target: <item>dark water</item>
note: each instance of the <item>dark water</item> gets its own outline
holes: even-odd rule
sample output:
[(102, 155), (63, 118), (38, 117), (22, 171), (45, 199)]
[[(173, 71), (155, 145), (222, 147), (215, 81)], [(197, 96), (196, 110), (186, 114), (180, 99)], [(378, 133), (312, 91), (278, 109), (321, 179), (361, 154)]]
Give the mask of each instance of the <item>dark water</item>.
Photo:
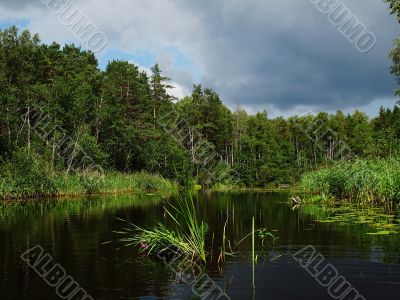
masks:
[[(272, 193), (203, 193), (198, 195), (196, 203), (199, 216), (210, 225), (208, 245), (213, 240), (214, 248), (221, 244), (223, 227), (228, 215), (227, 236), (233, 245), (251, 232), (252, 217), (255, 216), (256, 228), (267, 228), (279, 237), (273, 246), (268, 238), (263, 249), (260, 240), (256, 240), (258, 260), (254, 272), (255, 290), (252, 286), (251, 239), (247, 239), (237, 248), (238, 254), (219, 266), (216, 262), (219, 253), (214, 253), (212, 262), (206, 268), (207, 274), (233, 299), (332, 299), (327, 292), (327, 287), (322, 287), (291, 255), (308, 245), (313, 245), (319, 253), (325, 257), (322, 267), (331, 263), (344, 278), (366, 299), (398, 299), (400, 294), (400, 237), (395, 234), (376, 236), (366, 235), (372, 228), (367, 224), (342, 224), (316, 222), (325, 216), (325, 211), (317, 207), (302, 208), (293, 211), (287, 203), (288, 195)], [(118, 231), (124, 225), (115, 218), (121, 218), (141, 226), (150, 226), (165, 218), (162, 204), (157, 197), (149, 195), (121, 196), (95, 199), (42, 202), (32, 204), (4, 205), (0, 210), (0, 299), (60, 299), (52, 288), (21, 259), (20, 255), (33, 246), (39, 245), (58, 263), (95, 299), (196, 299), (191, 292), (191, 287), (181, 282), (169, 268), (160, 262), (138, 256), (130, 246), (117, 249), (120, 245), (114, 242), (118, 237), (113, 231)]]

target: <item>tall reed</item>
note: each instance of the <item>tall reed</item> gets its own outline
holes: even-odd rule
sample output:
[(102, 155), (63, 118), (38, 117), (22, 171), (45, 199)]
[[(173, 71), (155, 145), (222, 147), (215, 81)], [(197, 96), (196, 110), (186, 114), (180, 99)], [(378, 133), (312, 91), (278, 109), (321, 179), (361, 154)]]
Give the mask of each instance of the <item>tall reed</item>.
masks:
[(353, 200), (366, 203), (379, 202), (400, 201), (400, 160), (393, 158), (388, 159), (358, 159), (339, 164), (332, 167), (322, 169), (305, 174), (302, 178), (301, 185), (307, 191), (341, 199)]
[(194, 200), (190, 194), (185, 197), (178, 197), (177, 206), (166, 202), (165, 209), (166, 215), (172, 220), (173, 228), (169, 228), (159, 221), (156, 226), (151, 229), (143, 228), (132, 224), (117, 233), (124, 235), (120, 240), (127, 246), (134, 245), (139, 246), (141, 251), (148, 255), (153, 255), (169, 247), (176, 248), (187, 256), (194, 260), (198, 260), (206, 261), (206, 251), (205, 238), (208, 231), (208, 226), (204, 221), (199, 221), (196, 215)]
[(151, 174), (144, 172), (128, 174), (113, 172), (106, 173), (101, 179), (97, 174), (85, 174), (85, 175), (48, 172), (42, 170), (38, 167), (29, 167), (27, 171), (23, 172), (16, 172), (10, 167), (7, 166), (0, 168), (0, 199), (20, 199), (67, 196), (95, 194), (111, 194), (142, 191), (169, 191), (174, 192), (178, 190), (178, 185), (172, 181), (155, 174)]

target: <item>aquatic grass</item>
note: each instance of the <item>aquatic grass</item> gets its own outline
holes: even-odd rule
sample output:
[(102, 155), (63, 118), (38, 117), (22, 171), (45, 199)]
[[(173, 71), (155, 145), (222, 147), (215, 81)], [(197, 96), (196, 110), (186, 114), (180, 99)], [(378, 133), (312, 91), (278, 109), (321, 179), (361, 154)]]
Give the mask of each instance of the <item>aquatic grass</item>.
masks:
[(74, 175), (61, 174), (53, 176), (53, 181), (56, 187), (57, 191), (57, 196), (72, 195), (79, 195), (86, 194), (86, 190), (82, 184), (82, 182), (79, 177), (79, 176)]
[[(117, 240), (128, 247), (131, 246), (138, 248), (140, 253), (146, 256), (152, 256), (165, 251), (183, 253), (185, 258), (206, 262), (208, 255), (206, 251), (206, 238), (209, 228), (205, 222), (199, 220), (196, 213), (196, 205), (190, 192), (184, 197), (178, 195), (178, 199), (175, 204), (170, 202), (165, 202), (164, 208), (166, 220), (162, 222), (158, 221), (152, 228), (144, 228), (131, 223), (115, 233), (123, 236)], [(257, 257), (255, 254), (255, 239), (257, 234), (262, 243), (262, 250), (264, 250), (265, 241), (267, 237), (270, 237), (273, 245), (278, 238), (265, 228), (255, 229), (255, 218), (252, 219), (252, 231), (237, 243), (234, 243), (235, 250), (246, 240), (250, 237), (252, 238), (252, 259), (253, 263), (257, 263)], [(223, 227), (220, 254), (218, 258), (218, 264), (225, 262), (226, 255), (234, 256), (235, 252), (232, 249), (230, 240), (228, 239), (226, 230), (229, 220), (228, 216)], [(213, 232), (211, 243), (211, 254), (213, 251), (215, 234)]]
[(195, 256), (194, 251), (192, 251), (191, 243), (187, 243), (187, 238), (181, 236), (179, 231), (172, 230), (168, 228), (162, 223), (158, 223), (153, 229), (145, 229), (140, 227), (133, 224), (129, 225), (133, 228), (126, 227), (121, 231), (114, 231), (116, 233), (129, 236), (121, 238), (118, 240), (125, 243), (125, 246), (130, 246), (134, 245), (139, 247), (140, 252), (144, 253), (147, 255), (154, 255), (160, 251), (172, 245), (173, 245), (184, 253), (189, 254)]
[(155, 174), (151, 174), (143, 172), (128, 174), (114, 172), (106, 173), (104, 180), (103, 186), (100, 190), (105, 192), (107, 191), (114, 192), (127, 191), (125, 192), (136, 191), (146, 191), (165, 190), (178, 191), (178, 184), (170, 180), (166, 179), (159, 175)]
[(267, 237), (270, 237), (272, 241), (273, 246), (274, 245), (276, 240), (280, 238), (278, 237), (276, 237), (273, 233), (269, 231), (265, 228), (257, 230), (258, 232), (258, 236), (262, 243), (262, 246), (263, 250), (264, 248), (265, 241)]
[[(224, 262), (225, 260), (226, 255), (232, 256), (234, 252), (233, 251), (232, 249), (230, 240), (227, 237), (226, 232), (226, 228), (228, 224), (229, 219), (229, 215), (228, 215), (225, 222), (223, 227), (222, 240), (222, 246), (220, 250), (220, 254), (218, 259), (218, 263)], [(227, 242), (230, 250), (230, 252), (226, 251), (226, 246)]]
[(159, 175), (144, 172), (129, 174), (110, 172), (100, 177), (99, 174), (67, 174), (64, 172), (57, 173), (34, 169), (22, 175), (4, 167), (0, 171), (0, 199), (19, 199), (42, 198), (100, 194), (109, 194), (124, 193), (142, 191), (170, 191), (174, 193), (178, 191), (178, 184)]
[(132, 224), (117, 233), (125, 236), (118, 240), (122, 242), (127, 246), (135, 245), (139, 247), (140, 251), (148, 255), (153, 255), (169, 247), (176, 248), (194, 261), (198, 259), (205, 262), (207, 254), (206, 251), (205, 238), (208, 231), (208, 225), (204, 222), (197, 219), (194, 202), (192, 197), (189, 193), (186, 197), (178, 197), (177, 206), (167, 202), (164, 208), (166, 214), (172, 222), (174, 228), (169, 228), (159, 221), (154, 228), (150, 229), (143, 228)]
[(130, 174), (113, 172), (106, 172), (106, 174), (100, 174), (96, 172), (73, 172), (55, 171), (50, 163), (40, 155), (32, 151), (22, 148), (17, 150), (9, 160), (5, 161), (0, 161), (0, 199), (19, 199), (61, 197), (60, 196), (90, 195), (104, 193), (115, 193), (139, 191), (144, 191), (167, 190), (176, 191), (178, 188), (177, 184), (157, 174), (151, 174), (144, 172)]
[(303, 175), (301, 182), (302, 188), (310, 192), (339, 199), (344, 199), (353, 200), (364, 203), (373, 203), (380, 202), (384, 203), (392, 201), (396, 202), (400, 201), (400, 160), (393, 158), (388, 159), (357, 159), (326, 168), (314, 171)]
[(176, 207), (171, 204), (170, 205), (175, 212), (176, 212), (175, 217), (166, 207), (166, 211), (173, 219), (178, 227), (182, 228), (187, 231), (185, 234), (185, 231), (181, 232), (181, 236), (185, 236), (188, 243), (190, 244), (194, 254), (196, 254), (204, 261), (206, 260), (205, 237), (208, 231), (208, 225), (204, 222), (198, 220), (197, 216), (194, 202), (193, 198), (191, 194), (187, 194), (187, 196), (178, 198), (178, 206)]

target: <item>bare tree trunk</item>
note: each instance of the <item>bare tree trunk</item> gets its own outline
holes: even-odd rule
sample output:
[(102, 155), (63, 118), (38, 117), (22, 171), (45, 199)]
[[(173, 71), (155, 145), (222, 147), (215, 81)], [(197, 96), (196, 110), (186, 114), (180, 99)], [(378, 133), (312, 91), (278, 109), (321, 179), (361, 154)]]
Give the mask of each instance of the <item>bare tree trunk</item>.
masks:
[(154, 130), (156, 127), (156, 103), (154, 99), (153, 104), (153, 116)]
[(98, 110), (96, 116), (96, 143), (98, 143), (100, 131), (101, 122), (100, 117), (99, 115), (102, 108), (103, 98), (100, 99), (100, 105), (99, 103)]
[(30, 153), (31, 143), (31, 131), (30, 114), (30, 107), (28, 107), (27, 116), (28, 133), (27, 136), (28, 151), (28, 155)]
[(78, 132), (77, 137), (74, 144), (74, 148), (73, 149), (70, 157), (68, 161), (67, 174), (69, 174), (70, 170), (71, 170), (75, 155), (76, 154), (75, 151), (78, 145), (78, 143), (80, 136), (81, 132)]
[(317, 165), (317, 158), (316, 151), (316, 147), (314, 144), (313, 148), (314, 162), (315, 165)]
[[(11, 143), (11, 134), (10, 123), (8, 119), (7, 122), (7, 128), (9, 143)], [(9, 109), (7, 106), (7, 115), (9, 115)]]
[(51, 164), (51, 169), (53, 172), (54, 168), (55, 159), (56, 151), (56, 143), (53, 143), (52, 148)]
[(225, 143), (225, 163), (228, 164), (229, 164), (229, 157), (228, 146), (226, 142)]
[(231, 166), (234, 167), (234, 147), (232, 144), (231, 149)]

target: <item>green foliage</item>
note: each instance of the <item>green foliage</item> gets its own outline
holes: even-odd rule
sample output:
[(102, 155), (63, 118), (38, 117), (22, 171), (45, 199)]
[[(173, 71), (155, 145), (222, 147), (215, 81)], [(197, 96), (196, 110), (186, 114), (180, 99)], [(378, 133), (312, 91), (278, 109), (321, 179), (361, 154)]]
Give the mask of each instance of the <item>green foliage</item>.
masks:
[(103, 187), (104, 191), (112, 191), (116, 192), (121, 191), (146, 191), (165, 190), (176, 191), (178, 188), (177, 184), (169, 180), (164, 178), (159, 175), (155, 175), (144, 172), (129, 174), (114, 173), (110, 173), (105, 176), (103, 183)]
[(140, 247), (140, 251), (149, 255), (153, 255), (171, 247), (183, 253), (188, 257), (192, 259), (199, 259), (206, 262), (205, 238), (208, 231), (208, 225), (202, 221), (197, 220), (195, 205), (192, 196), (188, 195), (187, 197), (179, 197), (177, 207), (170, 203), (165, 207), (165, 211), (172, 221), (173, 225), (171, 229), (160, 222), (152, 229), (147, 229), (139, 227), (133, 224), (128, 224), (129, 228), (116, 232), (124, 237), (118, 239), (127, 246), (135, 245)]
[[(398, 83), (400, 83), (400, 38), (397, 38), (394, 42), (394, 47), (389, 54), (390, 59), (392, 59), (393, 63), (392, 67), (391, 68), (391, 72), (396, 78)], [(390, 13), (396, 15), (398, 21), (400, 22), (400, 4), (398, 0), (383, 0), (390, 5), (389, 6)], [(400, 90), (398, 87), (395, 91), (396, 96), (400, 96)]]
[(362, 233), (364, 234), (371, 235), (380, 235), (396, 233), (400, 232), (400, 225), (394, 213), (390, 208), (390, 206), (385, 206), (371, 207), (370, 205), (364, 206), (354, 203), (347, 202), (340, 205), (334, 205), (330, 202), (326, 202), (326, 206), (321, 206), (320, 203), (314, 204), (308, 204), (301, 207), (300, 213), (306, 215), (312, 215), (316, 222), (323, 224), (333, 224), (336, 226), (362, 225), (367, 230)]
[[(26, 163), (26, 173), (36, 174), (34, 161), (47, 165), (42, 173), (20, 182), (22, 194), (40, 193), (59, 194), (76, 189), (76, 193), (97, 193), (124, 183), (126, 187), (118, 186), (117, 190), (155, 189), (165, 185), (162, 181), (142, 175), (127, 183), (128, 179), (116, 175), (108, 182), (103, 183), (81, 174), (73, 164), (86, 157), (109, 174), (121, 173), (134, 174), (139, 173), (156, 174), (185, 186), (194, 181), (203, 186), (258, 187), (263, 188), (280, 184), (291, 184), (299, 180), (303, 173), (341, 160), (345, 154), (342, 147), (361, 158), (380, 157), (398, 157), (400, 146), (400, 108), (398, 104), (392, 109), (381, 109), (378, 117), (371, 120), (363, 113), (357, 111), (347, 116), (339, 111), (333, 115), (326, 113), (288, 118), (269, 118), (266, 111), (249, 116), (240, 106), (233, 112), (225, 106), (217, 92), (211, 89), (195, 84), (191, 95), (177, 101), (168, 93), (172, 87), (157, 63), (148, 75), (137, 66), (126, 61), (114, 60), (109, 62), (105, 70), (101, 70), (93, 53), (72, 45), (42, 44), (38, 35), (12, 27), (0, 31), (0, 156), (5, 166), (1, 168), (5, 174), (1, 183), (3, 194), (18, 194), (16, 185), (16, 172), (23, 173), (13, 157), (20, 148), (29, 150), (34, 159)], [(392, 71), (398, 78), (400, 57), (398, 47), (391, 53), (394, 63)], [(38, 127), (32, 113), (36, 109), (46, 117), (45, 128)], [(394, 14), (399, 12), (397, 2), (389, 1)], [(27, 188), (37, 180), (38, 188)], [(74, 161), (70, 156), (62, 153), (74, 153)]]
[(95, 173), (79, 174), (53, 173), (47, 172), (44, 167), (46, 162), (40, 160), (40, 157), (33, 155), (28, 155), (25, 149), (21, 149), (8, 161), (0, 167), (0, 198), (29, 198), (80, 195), (119, 193), (141, 191), (168, 191), (174, 193), (178, 191), (178, 187), (176, 183), (157, 175), (153, 175), (145, 172), (131, 174), (111, 173), (101, 176)]
[(385, 2), (389, 4), (389, 6), (391, 14), (396, 14), (399, 21), (400, 21), (400, 4), (398, 0), (384, 0)]
[(46, 195), (51, 196), (56, 194), (56, 188), (46, 167), (46, 162), (34, 153), (30, 152), (25, 148), (21, 148), (14, 152), (11, 159), (0, 165), (0, 195), (4, 198), (36, 197), (38, 197)]
[(261, 229), (257, 230), (258, 236), (262, 242), (262, 246), (264, 246), (265, 240), (269, 237), (271, 238), (273, 245), (278, 238), (279, 240), (279, 237), (277, 237), (271, 232), (267, 230), (269, 229), (266, 228)]
[(339, 164), (329, 168), (325, 168), (305, 174), (302, 178), (301, 186), (308, 191), (322, 194), (341, 199), (347, 199), (354, 200), (365, 203), (368, 202), (374, 202), (399, 201), (400, 197), (400, 161), (393, 158), (391, 159), (359, 159)]

